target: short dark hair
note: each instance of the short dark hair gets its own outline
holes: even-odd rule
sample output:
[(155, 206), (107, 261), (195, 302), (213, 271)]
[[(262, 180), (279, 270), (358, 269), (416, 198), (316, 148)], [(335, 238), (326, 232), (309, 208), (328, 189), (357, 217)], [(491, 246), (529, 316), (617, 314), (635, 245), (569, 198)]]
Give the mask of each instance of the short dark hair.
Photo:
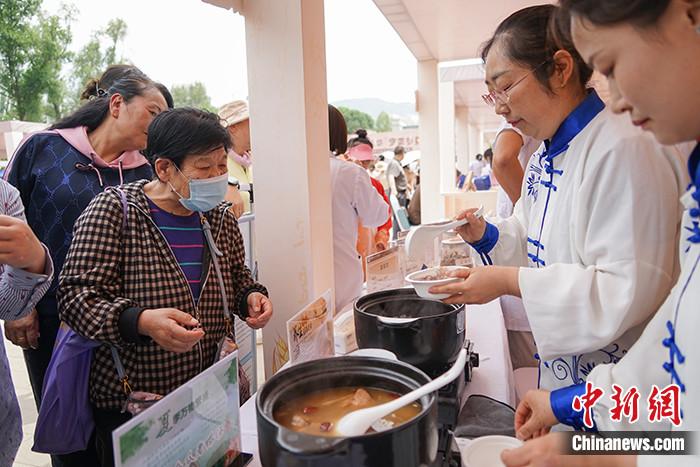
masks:
[(491, 148), (489, 148), (484, 151), (483, 158), (490, 162), (492, 161), (493, 157), (493, 152)]
[(114, 80), (109, 87), (103, 90), (101, 84), (99, 90), (95, 87), (95, 94), (79, 108), (71, 114), (52, 125), (49, 129), (73, 128), (83, 126), (87, 127), (88, 132), (95, 130), (108, 116), (110, 97), (115, 94), (120, 94), (126, 103), (137, 96), (141, 96), (151, 89), (158, 89), (155, 83), (136, 67), (126, 66), (120, 66), (119, 71), (115, 71)]
[(329, 141), (330, 151), (337, 155), (344, 154), (347, 150), (347, 126), (344, 118), (341, 112), (335, 107), (329, 104), (328, 107), (329, 131)]
[(636, 27), (647, 27), (657, 22), (667, 9), (670, 4), (670, 0), (559, 0), (563, 13), (569, 16), (573, 15), (578, 16), (598, 26), (609, 26), (621, 23), (629, 23)]
[(162, 112), (153, 119), (148, 129), (147, 147), (143, 152), (151, 165), (155, 167), (155, 161), (160, 158), (169, 159), (179, 168), (187, 156), (207, 153), (222, 147), (227, 151), (231, 148), (231, 140), (228, 130), (222, 126), (219, 118), (216, 114), (203, 110), (186, 107), (181, 107)]
[(395, 147), (394, 152), (395, 155), (400, 154), (405, 154), (405, 149), (404, 147), (399, 145)]
[(577, 75), (581, 87), (585, 87), (592, 75), (593, 70), (588, 66), (576, 49), (571, 38), (568, 18), (561, 14), (557, 6), (547, 4), (529, 7), (520, 10), (512, 14), (499, 24), (493, 36), (481, 46), (481, 58), (485, 62), (490, 51), (497, 42), (503, 45), (506, 56), (511, 60), (533, 71), (534, 76), (544, 89), (551, 92), (549, 79), (555, 71), (553, 56), (559, 49), (569, 52), (574, 60), (574, 71)]
[(348, 141), (348, 147), (351, 148), (360, 144), (366, 144), (373, 148), (374, 148), (373, 143), (368, 139), (367, 135), (367, 131), (364, 129), (359, 129), (355, 131), (356, 136)]

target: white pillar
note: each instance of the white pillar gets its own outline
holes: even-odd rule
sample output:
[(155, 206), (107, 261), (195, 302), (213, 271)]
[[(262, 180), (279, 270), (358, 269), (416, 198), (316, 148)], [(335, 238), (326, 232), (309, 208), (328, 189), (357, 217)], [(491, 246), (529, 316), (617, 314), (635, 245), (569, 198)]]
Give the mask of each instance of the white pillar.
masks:
[(268, 287), (275, 310), (274, 318), (263, 330), (266, 375), (270, 376), (287, 358), (286, 321), (306, 304), (333, 285), (333, 261), (331, 200), (325, 60), (325, 41), (323, 0), (257, 0), (245, 2), (243, 11), (246, 21), (246, 43), (252, 142), (255, 168), (255, 202), (257, 250), (261, 282)]
[(468, 169), (470, 161), (469, 136), (468, 107), (461, 106), (456, 108), (455, 113), (455, 150), (457, 158), (457, 167), (462, 173), (466, 173)]
[(455, 113), (454, 82), (448, 81), (446, 82), (440, 82), (438, 88), (439, 139), (440, 157), (440, 192), (445, 193), (454, 191), (455, 183)]
[(423, 223), (433, 222), (443, 217), (444, 208), (440, 193), (440, 152), (438, 124), (438, 84), (437, 61), (433, 60), (426, 60), (417, 62), (417, 74), (418, 82), (417, 103), (419, 118), (419, 128), (421, 155), (421, 219)]
[(474, 124), (470, 123), (468, 125), (469, 155), (469, 161), (471, 162), (475, 160), (475, 156), (479, 153), (482, 153), (482, 146), (480, 134), (479, 130)]

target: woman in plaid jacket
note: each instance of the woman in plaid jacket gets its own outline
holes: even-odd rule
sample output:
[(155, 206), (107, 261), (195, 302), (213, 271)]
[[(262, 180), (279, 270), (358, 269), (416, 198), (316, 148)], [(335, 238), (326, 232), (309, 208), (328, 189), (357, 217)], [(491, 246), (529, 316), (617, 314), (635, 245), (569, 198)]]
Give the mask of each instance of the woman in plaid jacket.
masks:
[[(227, 321), (223, 313), (222, 294), (203, 229), (206, 217), (216, 247), (222, 254), (218, 258), (229, 308), (253, 328), (263, 327), (272, 316), (272, 305), (263, 286), (255, 282), (244, 262), (244, 244), (234, 216), (223, 201), (227, 182), (226, 154), (231, 144), (229, 135), (214, 114), (189, 108), (182, 108), (160, 113), (149, 126), (146, 154), (155, 172), (154, 181), (143, 180), (107, 190), (96, 197), (76, 222), (73, 241), (61, 274), (58, 294), (60, 318), (78, 333), (90, 339), (111, 343), (117, 347), (132, 390), (166, 395), (214, 363), (218, 344), (227, 332)], [(112, 464), (111, 431), (131, 417), (120, 412), (126, 400), (108, 346), (101, 346), (96, 351), (91, 371), (89, 392), (95, 415), (97, 449), (104, 465)]]

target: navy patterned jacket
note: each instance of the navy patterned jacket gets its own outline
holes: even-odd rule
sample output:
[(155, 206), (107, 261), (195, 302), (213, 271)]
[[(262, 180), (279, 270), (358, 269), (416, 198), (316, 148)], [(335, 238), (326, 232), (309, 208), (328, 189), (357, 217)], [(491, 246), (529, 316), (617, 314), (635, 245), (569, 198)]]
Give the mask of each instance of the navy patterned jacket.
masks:
[(36, 307), (40, 317), (57, 317), (56, 291), (59, 273), (62, 268), (73, 237), (73, 228), (77, 219), (94, 197), (108, 187), (143, 179), (151, 179), (153, 173), (150, 165), (146, 164), (136, 168), (121, 170), (117, 168), (94, 166), (90, 158), (82, 153), (58, 134), (39, 133), (32, 136), (18, 149), (6, 174), (7, 180), (19, 190), (25, 209), (27, 221), (37, 236), (49, 249), (56, 273), (49, 290)]

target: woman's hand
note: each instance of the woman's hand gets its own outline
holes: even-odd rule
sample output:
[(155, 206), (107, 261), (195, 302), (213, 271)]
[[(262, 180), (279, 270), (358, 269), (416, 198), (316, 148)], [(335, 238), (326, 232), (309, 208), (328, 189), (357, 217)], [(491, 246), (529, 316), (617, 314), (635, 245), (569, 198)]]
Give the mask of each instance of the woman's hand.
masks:
[(375, 250), (378, 252), (384, 251), (387, 249), (389, 242), (389, 234), (388, 230), (377, 230), (374, 238), (375, 246)]
[(225, 200), (232, 203), (231, 207), (229, 209), (238, 220), (243, 214), (245, 209), (244, 201), (240, 193), (239, 189), (235, 186), (229, 185), (226, 192)]
[(45, 250), (27, 223), (17, 218), (0, 214), (0, 264), (4, 264), (33, 273), (40, 274), (44, 272), (46, 255)]
[(543, 390), (529, 390), (521, 401), (517, 408), (515, 415), (515, 429), (518, 439), (525, 440), (538, 437), (547, 433), (551, 427), (559, 423), (552, 410), (550, 400), (550, 392)]
[(471, 208), (462, 212), (456, 216), (455, 220), (461, 220), (465, 219), (469, 221), (466, 225), (460, 227), (454, 230), (467, 242), (472, 243), (478, 242), (484, 236), (486, 229), (486, 221), (481, 217), (476, 217), (474, 214), (479, 208)]
[(464, 280), (430, 288), (429, 292), (435, 294), (451, 294), (443, 302), (449, 304), (482, 304), (504, 295), (520, 296), (518, 277), (519, 268), (515, 267), (491, 266), (486, 266), (454, 271), (450, 274), (454, 277), (460, 277)]
[(5, 332), (7, 339), (16, 345), (26, 350), (30, 348), (34, 349), (38, 349), (38, 340), (40, 335), (39, 328), (38, 314), (35, 308), (30, 313), (30, 314), (19, 319), (5, 322)]
[(163, 348), (168, 351), (179, 353), (184, 353), (190, 351), (205, 334), (203, 330), (198, 327), (199, 323), (194, 317), (189, 314), (173, 308), (161, 308), (157, 309), (146, 309), (139, 315), (138, 324), (138, 332), (143, 335), (149, 336), (159, 345)]
[(273, 313), (273, 306), (268, 297), (258, 292), (253, 292), (248, 295), (247, 300), (249, 317), (246, 320), (248, 326), (254, 329), (259, 329), (265, 326), (271, 318)]

